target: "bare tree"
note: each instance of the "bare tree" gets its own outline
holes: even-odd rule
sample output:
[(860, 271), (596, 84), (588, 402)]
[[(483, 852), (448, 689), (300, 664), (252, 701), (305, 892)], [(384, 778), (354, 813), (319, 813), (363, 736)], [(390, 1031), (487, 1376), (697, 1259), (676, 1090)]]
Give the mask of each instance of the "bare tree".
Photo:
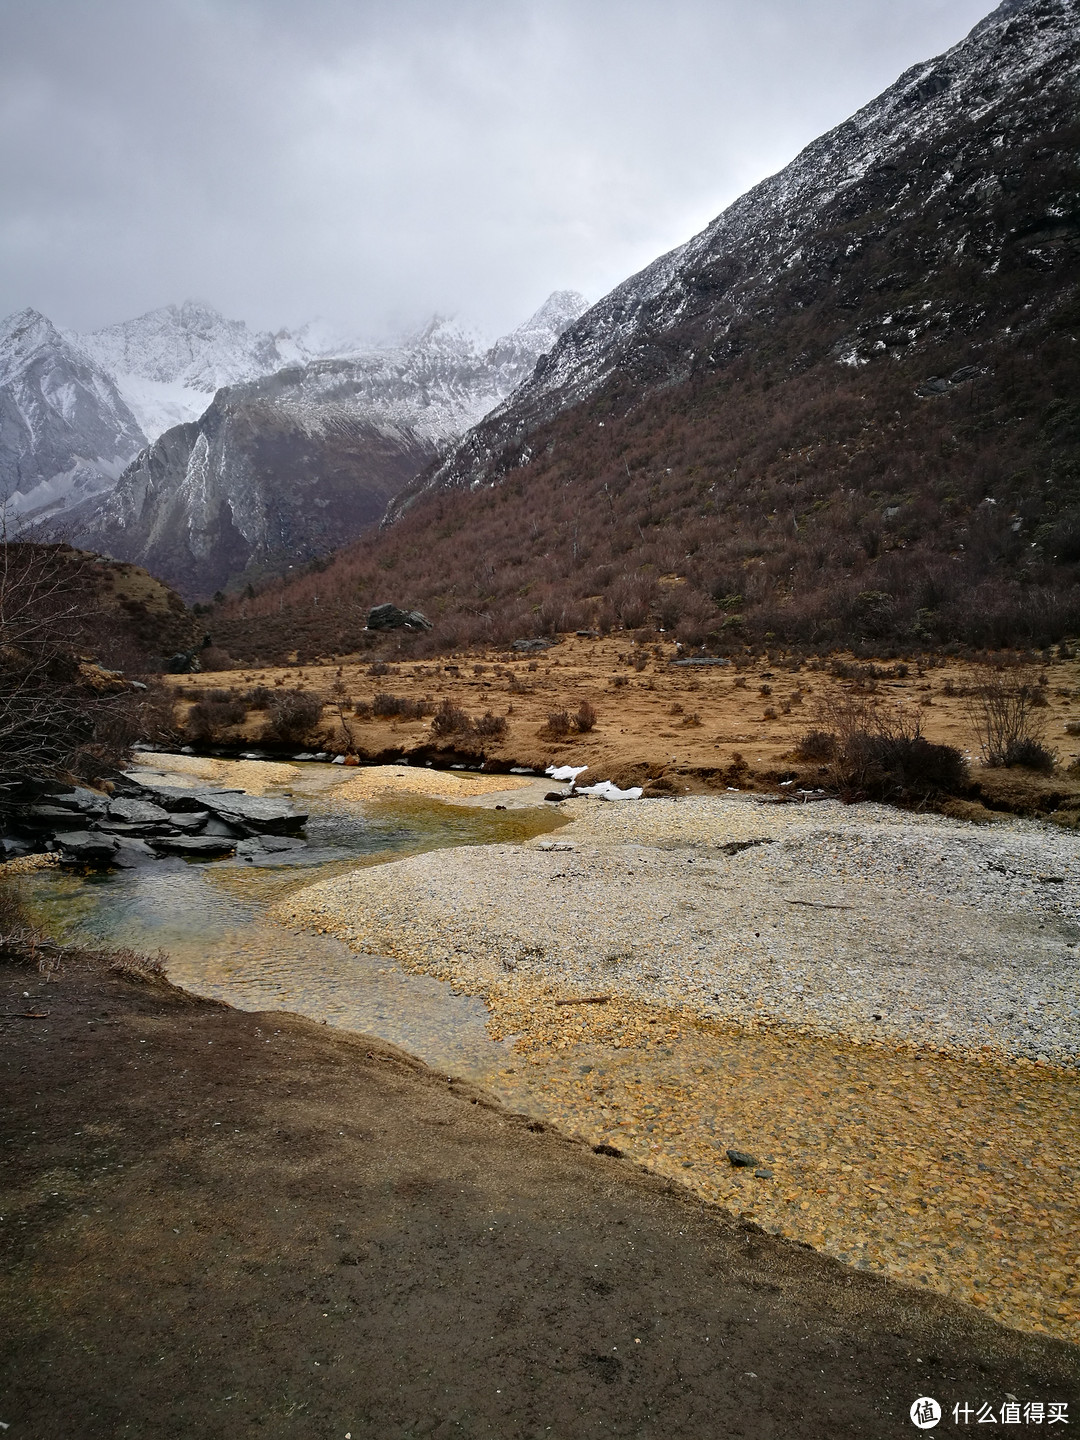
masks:
[[(91, 647), (98, 588), (92, 557), (64, 546), (0, 539), (0, 774), (45, 777), (100, 774), (123, 758), (140, 729), (142, 698), (125, 683), (85, 661), (82, 652)], [(0, 806), (4, 788), (0, 780)]]

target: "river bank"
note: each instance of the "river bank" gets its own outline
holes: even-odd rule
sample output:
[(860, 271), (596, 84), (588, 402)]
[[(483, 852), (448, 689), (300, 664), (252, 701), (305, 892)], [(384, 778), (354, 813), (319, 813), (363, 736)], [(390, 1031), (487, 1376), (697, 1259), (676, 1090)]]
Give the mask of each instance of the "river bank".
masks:
[[(970, 783), (933, 803), (961, 818), (991, 821), (1002, 814), (1045, 815), (1069, 829), (1080, 821), (1080, 658), (1000, 656), (983, 665), (945, 656), (878, 659), (738, 655), (730, 661), (704, 662), (656, 634), (649, 641), (626, 633), (602, 637), (567, 635), (529, 651), (483, 649), (416, 661), (390, 651), (384, 658), (339, 656), (329, 663), (234, 669), (174, 677), (178, 729), (197, 747), (221, 746), (229, 755), (264, 746), (283, 759), (294, 749), (353, 753), (365, 765), (473, 765), (497, 772), (568, 765), (589, 767), (588, 780), (644, 786), (648, 795), (777, 791), (785, 779), (807, 787), (832, 786), (828, 766), (798, 756), (799, 741), (811, 730), (829, 727), (837, 707), (871, 705), (888, 717), (901, 711), (930, 741), (955, 747), (971, 761)], [(1022, 659), (1020, 671), (1039, 691), (1029, 728), (1059, 755), (1054, 773), (982, 765), (971, 711), (981, 685), (1010, 674)], [(308, 728), (282, 733), (276, 709), (288, 696), (311, 707)], [(431, 717), (442, 704), (451, 709), (438, 728)]]
[(909, 1434), (908, 1406), (922, 1393), (952, 1402), (1072, 1399), (1079, 1373), (1076, 1348), (1001, 1328), (967, 1307), (850, 1269), (742, 1223), (627, 1161), (600, 1155), (367, 1037), (348, 1037), (295, 1017), (238, 1012), (92, 967), (66, 966), (51, 984), (26, 967), (1, 966), (6, 1165), (0, 1228), (5, 1256), (0, 1292), (1, 1417), (14, 1440), (69, 1434), (120, 1437), (353, 1434), (396, 1440), (423, 1435), (575, 1440), (597, 1437), (797, 1434), (810, 1440)]

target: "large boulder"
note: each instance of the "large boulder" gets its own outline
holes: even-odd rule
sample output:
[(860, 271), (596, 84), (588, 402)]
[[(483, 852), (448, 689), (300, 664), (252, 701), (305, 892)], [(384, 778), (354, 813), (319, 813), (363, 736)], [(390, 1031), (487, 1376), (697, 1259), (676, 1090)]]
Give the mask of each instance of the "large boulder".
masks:
[(308, 818), (306, 813), (299, 812), (286, 802), (270, 797), (241, 794), (206, 794), (205, 805), (226, 824), (236, 827), (246, 835), (263, 834), (289, 834), (301, 830)]
[(432, 623), (420, 612), (415, 610), (407, 612), (392, 604), (386, 603), (372, 608), (368, 614), (366, 628), (370, 631), (389, 631), (399, 629), (414, 631), (429, 631), (433, 629)]

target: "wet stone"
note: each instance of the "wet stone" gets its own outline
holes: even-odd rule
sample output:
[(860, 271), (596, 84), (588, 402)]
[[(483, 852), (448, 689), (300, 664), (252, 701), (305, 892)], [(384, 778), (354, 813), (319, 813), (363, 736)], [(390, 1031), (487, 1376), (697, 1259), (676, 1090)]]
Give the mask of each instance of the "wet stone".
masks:
[(19, 823), (24, 827), (39, 830), (57, 829), (75, 824), (84, 817), (80, 812), (54, 803), (42, 803), (25, 807), (20, 814)]

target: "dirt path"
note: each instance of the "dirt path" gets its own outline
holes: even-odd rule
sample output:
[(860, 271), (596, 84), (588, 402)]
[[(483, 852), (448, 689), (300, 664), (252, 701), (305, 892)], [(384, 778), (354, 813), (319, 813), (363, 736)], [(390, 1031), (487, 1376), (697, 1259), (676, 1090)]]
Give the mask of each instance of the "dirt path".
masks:
[(661, 1180), (497, 1109), (479, 1095), (377, 1044), (278, 1015), (243, 1014), (86, 969), (47, 985), (29, 970), (0, 968), (0, 1074), (4, 1095), (0, 1313), (0, 1417), (9, 1440), (127, 1437), (347, 1436), (587, 1440), (597, 1437), (885, 1437), (912, 1433), (907, 1409), (920, 1394), (943, 1402), (1071, 1401), (1080, 1394), (1080, 1353), (1072, 1346), (999, 1328), (966, 1307), (865, 1276), (736, 1222)]

